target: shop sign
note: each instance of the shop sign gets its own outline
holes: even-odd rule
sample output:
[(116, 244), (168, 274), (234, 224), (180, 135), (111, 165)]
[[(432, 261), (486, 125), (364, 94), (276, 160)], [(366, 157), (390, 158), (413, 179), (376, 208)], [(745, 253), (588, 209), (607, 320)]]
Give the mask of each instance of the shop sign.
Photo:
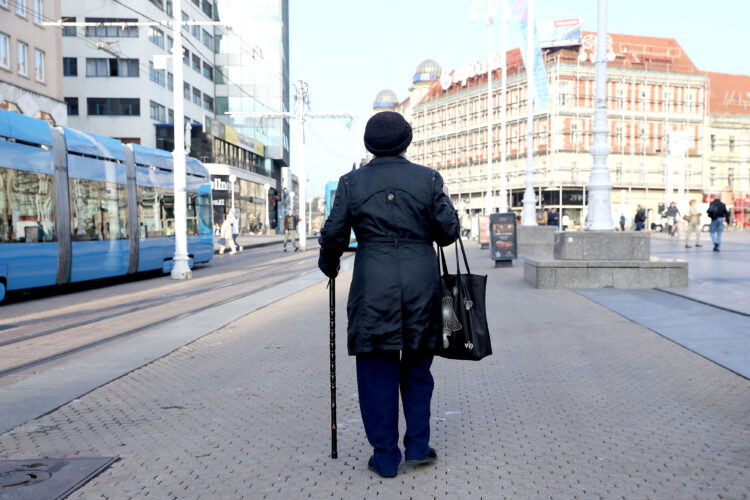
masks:
[[(215, 176), (217, 177), (212, 177), (211, 181), (212, 191), (216, 191), (221, 192), (221, 191), (226, 192), (230, 191), (230, 186), (231, 184), (226, 176)], [(239, 194), (240, 190), (239, 182), (235, 182), (234, 187), (234, 192)]]
[(496, 213), (490, 215), (490, 225), (491, 229), (490, 238), (491, 239), (490, 250), (491, 258), (497, 261), (500, 260), (505, 261), (517, 258), (516, 227), (516, 216), (514, 212), (508, 213)]

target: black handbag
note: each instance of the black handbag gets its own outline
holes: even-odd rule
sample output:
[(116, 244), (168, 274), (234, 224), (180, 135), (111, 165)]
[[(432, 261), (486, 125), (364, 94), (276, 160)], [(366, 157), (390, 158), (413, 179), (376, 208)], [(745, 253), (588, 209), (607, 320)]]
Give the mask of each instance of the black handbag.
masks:
[[(440, 276), (441, 287), (442, 337), (438, 344), (436, 355), (450, 359), (477, 361), (492, 354), (491, 344), (486, 312), (485, 301), (487, 275), (471, 275), (462, 240), (459, 236), (456, 246), (456, 274), (449, 274), (443, 249), (438, 246), (438, 269)], [(458, 255), (458, 246), (459, 242), (466, 272), (461, 274)], [(440, 272), (442, 262), (442, 275)]]

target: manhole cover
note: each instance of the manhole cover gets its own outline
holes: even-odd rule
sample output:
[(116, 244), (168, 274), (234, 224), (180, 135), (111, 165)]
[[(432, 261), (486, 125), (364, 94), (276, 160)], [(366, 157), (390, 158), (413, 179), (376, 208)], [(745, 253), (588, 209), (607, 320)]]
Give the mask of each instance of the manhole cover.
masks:
[(104, 457), (100, 458), (44, 459), (0, 461), (0, 500), (14, 500), (63, 499), (115, 462), (117, 458)]

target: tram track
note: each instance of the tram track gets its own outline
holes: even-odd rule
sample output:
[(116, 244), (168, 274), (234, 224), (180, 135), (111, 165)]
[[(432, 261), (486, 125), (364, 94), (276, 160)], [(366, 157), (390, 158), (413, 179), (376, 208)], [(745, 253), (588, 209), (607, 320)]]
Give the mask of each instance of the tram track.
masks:
[[(143, 301), (141, 305), (52, 328), (0, 342), (0, 380), (10, 375), (18, 374), (79, 353), (147, 331), (173, 321), (256, 294), (294, 278), (317, 272), (317, 267), (306, 269), (293, 265), (297, 263), (309, 263), (309, 257), (301, 255), (299, 259), (289, 262), (280, 271), (274, 261), (259, 262), (245, 273), (232, 275), (221, 282), (184, 293), (163, 297), (156, 297), (150, 302)], [(149, 310), (163, 312), (163, 307), (170, 303), (174, 304), (170, 309), (173, 313), (163, 315), (157, 319), (136, 324)], [(195, 305), (195, 299), (201, 296), (208, 296), (221, 292), (216, 300), (209, 300), (199, 305)], [(263, 285), (248, 289), (247, 275), (254, 275), (253, 282), (266, 281)], [(124, 322), (131, 326), (119, 331), (107, 323), (115, 321)], [(101, 336), (102, 331), (114, 331), (117, 333)], [(260, 279), (258, 275), (259, 267), (265, 271)], [(46, 317), (47, 322), (55, 320)], [(50, 348), (50, 344), (59, 346)]]

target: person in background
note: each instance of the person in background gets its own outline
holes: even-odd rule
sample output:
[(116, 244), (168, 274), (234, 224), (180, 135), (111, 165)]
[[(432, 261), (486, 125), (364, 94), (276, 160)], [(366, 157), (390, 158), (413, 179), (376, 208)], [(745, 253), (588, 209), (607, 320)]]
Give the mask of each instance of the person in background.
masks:
[(700, 235), (701, 231), (700, 224), (700, 211), (695, 207), (696, 203), (695, 198), (689, 201), (689, 209), (688, 214), (684, 217), (687, 222), (687, 227), (685, 243), (685, 248), (691, 248), (690, 243), (689, 245), (691, 233), (695, 233), (695, 247), (701, 247), (700, 240)]
[(570, 223), (570, 219), (568, 214), (565, 212), (563, 212), (562, 223), (562, 229), (563, 231), (567, 231)]
[(297, 252), (299, 249), (296, 242), (296, 233), (299, 221), (298, 217), (294, 215), (294, 210), (290, 209), (288, 213), (284, 218), (283, 223), (285, 234), (283, 245), (283, 251), (286, 252), (286, 248), (287, 242), (291, 240), (294, 247), (294, 251)]
[(547, 224), (548, 226), (552, 226), (556, 227), (559, 226), (559, 214), (557, 210), (557, 208), (552, 208), (548, 215)]
[(365, 147), (376, 157), (367, 164), (341, 177), (331, 212), (321, 231), (319, 267), (328, 278), (336, 278), (341, 255), (348, 246), (351, 230), (355, 232), (358, 244), (348, 301), (348, 353), (356, 357), (358, 396), (366, 436), (374, 450), (367, 467), (382, 477), (396, 477), (402, 457), (399, 442), (399, 391), (406, 423), (403, 441), (407, 466), (437, 462), (437, 453), (430, 445), (430, 407), (434, 385), (430, 369), (436, 347), (442, 339), (441, 288), (434, 244), (448, 246), (460, 236), (459, 218), (447, 194), (440, 172), (412, 163), (403, 156), (412, 138), (412, 128), (399, 113), (386, 111), (375, 114), (367, 123), (364, 137)]
[(724, 203), (717, 197), (710, 204), (707, 210), (707, 213), (711, 219), (710, 230), (710, 234), (714, 245), (713, 252), (720, 252), (721, 238), (725, 219), (728, 224), (730, 215)]
[(625, 231), (625, 227), (626, 219), (623, 213), (621, 216), (619, 220), (619, 224), (621, 229), (621, 231)]
[(219, 254), (223, 254), (226, 247), (229, 246), (231, 249), (230, 255), (236, 254), (236, 247), (234, 241), (232, 237), (232, 225), (229, 214), (225, 214), (225, 219), (221, 227), (220, 234), (220, 238), (224, 240), (224, 244), (220, 244)]
[(230, 219), (231, 225), (232, 237), (235, 247), (242, 251), (243, 247), (238, 244), (237, 239), (239, 232), (240, 223), (239, 219), (236, 215), (234, 210), (230, 210)]
[(635, 215), (634, 220), (636, 228), (635, 231), (640, 231), (644, 229), (646, 220), (646, 212), (643, 206), (639, 204), (637, 208), (637, 211)]
[(466, 238), (469, 237), (471, 229), (471, 217), (468, 212), (464, 212), (461, 218), (461, 222), (462, 236)]

